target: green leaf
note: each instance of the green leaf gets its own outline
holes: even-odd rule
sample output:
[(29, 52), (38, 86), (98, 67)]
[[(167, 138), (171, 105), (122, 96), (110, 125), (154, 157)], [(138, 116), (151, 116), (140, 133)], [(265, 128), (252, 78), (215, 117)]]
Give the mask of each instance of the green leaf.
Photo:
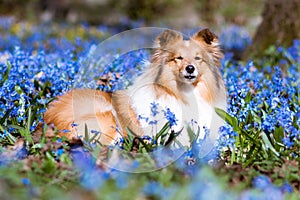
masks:
[(253, 122), (253, 116), (251, 112), (248, 112), (248, 114), (245, 121), (245, 124), (252, 124)]
[(34, 142), (32, 138), (32, 136), (30, 132), (31, 131), (26, 128), (16, 125), (9, 125), (9, 127), (13, 128), (19, 131), (20, 135), (26, 140), (26, 142), (31, 144), (32, 146), (34, 143)]
[(176, 137), (176, 133), (174, 131), (170, 131), (172, 132), (170, 133), (168, 139), (165, 141), (164, 146), (169, 146), (167, 145), (171, 144), (171, 142), (175, 141)]
[(283, 127), (279, 126), (281, 127), (276, 127), (275, 131), (274, 132), (274, 137), (277, 142), (282, 143), (282, 139), (284, 138), (284, 131)]
[(41, 149), (45, 146), (43, 144), (39, 143), (35, 144), (30, 148), (35, 149)]
[(132, 141), (134, 137), (138, 137), (137, 136), (129, 127), (126, 127), (126, 130), (128, 134), (128, 137), (129, 141)]
[(165, 135), (169, 132), (170, 128), (170, 124), (168, 121), (156, 135), (154, 139), (157, 141), (158, 141), (158, 140), (161, 136)]
[(42, 168), (45, 173), (49, 173), (50, 174), (54, 173), (56, 169), (56, 165), (55, 160), (48, 151), (47, 153), (46, 151), (46, 159), (43, 164), (43, 167)]
[(241, 129), (239, 134), (240, 134), (246, 137), (254, 144), (258, 147), (260, 147), (261, 146), (258, 140), (257, 142), (257, 139), (253, 138), (250, 134), (246, 133), (248, 132), (246, 131), (242, 129)]
[(266, 101), (263, 101), (263, 105), (264, 105), (266, 112), (269, 108), (269, 106)]
[(10, 113), (12, 109), (8, 109), (10, 110), (7, 110), (2, 118), (0, 118), (0, 124), (4, 124), (8, 118)]
[(250, 91), (249, 91), (246, 96), (244, 100), (246, 102), (244, 103), (248, 103), (252, 100), (251, 99), (252, 96)]
[(6, 131), (5, 130), (1, 125), (0, 123), (0, 131), (2, 132)]
[(63, 153), (59, 158), (60, 161), (68, 165), (68, 166), (72, 166), (72, 162), (70, 157), (65, 153)]
[(124, 150), (129, 151), (131, 150), (132, 142), (135, 136), (136, 137), (138, 136), (128, 127), (126, 127), (127, 136), (128, 137), (124, 139), (124, 144), (123, 146)]
[(12, 67), (10, 63), (10, 62), (5, 63), (7, 64), (7, 70), (2, 76), (2, 81), (0, 83), (1, 87), (3, 84), (1, 83), (3, 83), (7, 80), (10, 73), (11, 67)]
[(222, 109), (215, 107), (215, 110), (218, 115), (222, 118), (229, 124), (233, 127), (234, 131), (236, 131), (236, 132), (240, 129), (238, 125), (238, 120), (234, 117), (233, 117), (227, 113), (227, 112)]
[(90, 138), (89, 138), (88, 142), (93, 142), (95, 139), (97, 141), (96, 137), (101, 135), (101, 133), (97, 134), (96, 133)]
[(235, 160), (236, 162), (236, 156), (235, 147), (233, 147), (229, 150), (231, 150), (231, 153), (230, 162), (232, 166)]
[(9, 144), (13, 145), (14, 143), (15, 145), (16, 139), (16, 138), (8, 132), (6, 137), (8, 140)]
[(261, 124), (261, 118), (257, 113), (253, 112), (252, 113), (252, 117), (253, 115), (254, 122), (256, 122), (260, 124)]
[(266, 148), (271, 150), (278, 158), (280, 155), (275, 149), (273, 145), (271, 143), (268, 136), (267, 135), (263, 130), (261, 134), (262, 135), (262, 139)]
[(28, 112), (27, 128), (27, 129), (30, 133), (30, 129), (32, 122), (32, 116), (33, 118), (31, 107), (29, 107)]
[(85, 134), (84, 139), (87, 143), (89, 140), (89, 134), (87, 125), (85, 122)]
[(194, 133), (194, 132), (189, 125), (187, 128), (187, 130), (189, 137), (190, 143), (191, 143), (197, 140), (199, 136), (200, 132), (200, 128), (198, 127), (197, 133)]

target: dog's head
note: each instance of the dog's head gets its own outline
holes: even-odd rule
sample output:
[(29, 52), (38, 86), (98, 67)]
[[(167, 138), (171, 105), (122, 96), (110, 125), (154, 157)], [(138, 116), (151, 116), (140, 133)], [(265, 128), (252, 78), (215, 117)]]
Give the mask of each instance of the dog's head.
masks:
[(156, 39), (156, 43), (158, 47), (152, 57), (152, 62), (159, 65), (168, 66), (172, 71), (177, 80), (183, 83), (192, 84), (197, 84), (203, 77), (208, 75), (212, 76), (212, 78), (216, 79), (220, 78), (214, 75), (214, 73), (218, 73), (218, 67), (221, 65), (219, 60), (223, 57), (220, 49), (217, 36), (207, 29), (204, 29), (199, 31), (194, 35), (187, 40), (184, 40), (183, 36), (178, 32), (170, 30), (167, 30), (160, 34)]

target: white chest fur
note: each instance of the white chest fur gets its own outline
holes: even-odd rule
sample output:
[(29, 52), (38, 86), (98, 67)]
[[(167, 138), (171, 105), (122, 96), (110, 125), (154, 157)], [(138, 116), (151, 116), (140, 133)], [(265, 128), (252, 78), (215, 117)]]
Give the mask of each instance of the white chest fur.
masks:
[[(138, 88), (132, 89), (129, 91), (131, 101), (130, 103), (137, 114), (140, 124), (144, 131), (144, 135), (154, 136), (165, 124), (167, 120), (164, 114), (168, 108), (171, 112), (175, 114), (175, 118), (177, 119), (176, 124), (171, 128), (176, 132), (182, 131), (177, 138), (180, 143), (184, 145), (190, 144), (190, 139), (187, 132), (187, 126), (190, 126), (194, 132), (197, 132), (198, 128), (200, 128), (200, 133), (199, 137), (202, 139), (205, 135), (204, 126), (209, 128), (211, 123), (213, 110), (212, 106), (207, 103), (193, 87), (181, 91), (180, 95), (182, 95), (181, 98), (177, 98), (174, 96), (166, 94), (162, 94), (158, 95), (151, 84), (146, 84)], [(154, 114), (151, 110), (151, 104), (155, 103), (158, 105), (156, 111), (159, 113)]]

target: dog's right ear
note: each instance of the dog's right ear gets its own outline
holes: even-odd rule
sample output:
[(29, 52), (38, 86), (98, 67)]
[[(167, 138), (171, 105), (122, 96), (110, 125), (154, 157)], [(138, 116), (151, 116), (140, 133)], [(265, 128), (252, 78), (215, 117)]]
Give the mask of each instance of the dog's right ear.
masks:
[(175, 31), (167, 29), (168, 30), (166, 30), (159, 35), (158, 36), (156, 39), (156, 43), (161, 47), (166, 47), (164, 46), (172, 44), (179, 40), (182, 40), (183, 38), (183, 37), (180, 32)]

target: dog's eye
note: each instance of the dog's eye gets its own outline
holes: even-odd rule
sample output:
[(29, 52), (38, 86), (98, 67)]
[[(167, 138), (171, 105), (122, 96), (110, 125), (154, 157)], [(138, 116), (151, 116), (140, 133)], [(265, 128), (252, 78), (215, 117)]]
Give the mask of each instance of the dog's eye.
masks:
[(201, 60), (201, 57), (197, 56), (196, 55), (195, 60)]
[(179, 56), (175, 58), (178, 60), (183, 60), (183, 57)]

